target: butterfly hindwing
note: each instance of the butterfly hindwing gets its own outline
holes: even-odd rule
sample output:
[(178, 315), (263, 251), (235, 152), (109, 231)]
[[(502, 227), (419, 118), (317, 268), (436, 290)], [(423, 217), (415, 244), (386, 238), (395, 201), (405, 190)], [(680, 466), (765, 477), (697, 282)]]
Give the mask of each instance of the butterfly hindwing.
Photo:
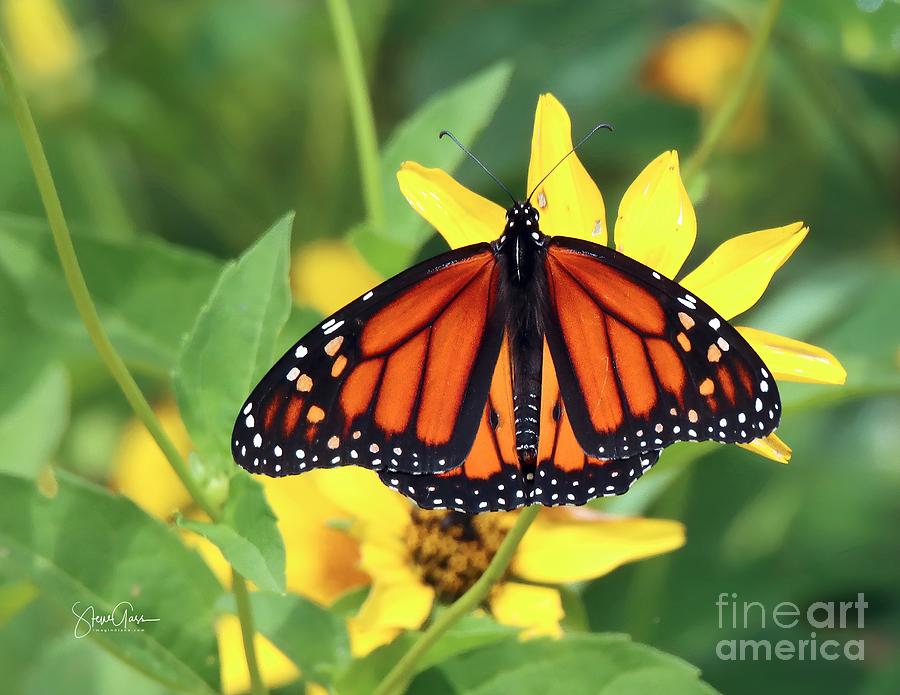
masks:
[(310, 331), (277, 362), (244, 403), (232, 436), (233, 458), (248, 471), (276, 476), (298, 473), (311, 468), (353, 464), (369, 468), (421, 473), (438, 472), (458, 467), (473, 444), (504, 333), (498, 296), (498, 268), (488, 244), (480, 244), (444, 254), (407, 270), (357, 299)]
[(490, 389), (474, 442), (463, 464), (445, 473), (428, 475), (399, 473), (392, 471), (379, 472), (382, 481), (411, 499), (420, 507), (428, 509), (440, 509), (447, 508), (469, 513), (513, 509), (526, 503), (527, 498), (519, 466), (515, 443), (515, 428), (510, 357), (508, 341), (504, 339), (491, 382)]
[(624, 494), (637, 479), (659, 459), (660, 451), (651, 451), (618, 459), (610, 460), (588, 455), (578, 442), (572, 429), (568, 411), (561, 395), (555, 365), (546, 340), (543, 349), (540, 417), (539, 421), (540, 433), (536, 470), (530, 483), (532, 501), (549, 506), (564, 505), (582, 505), (594, 498)]
[(583, 449), (595, 456), (619, 459), (657, 450), (681, 440), (714, 440), (731, 443), (748, 442), (772, 432), (779, 422), (780, 406), (777, 386), (760, 358), (733, 327), (706, 304), (655, 271), (611, 249), (575, 239), (554, 236), (549, 246), (545, 261), (548, 301), (545, 328), (563, 399), (575, 436)]
[(582, 505), (595, 498), (623, 494), (659, 457), (659, 450), (615, 460), (606, 460), (586, 455), (575, 439), (561, 396), (549, 350), (544, 342), (537, 466), (525, 473), (518, 462), (515, 438), (515, 410), (513, 404), (508, 344), (504, 342), (475, 442), (464, 463), (457, 468), (441, 474), (421, 475), (383, 471), (378, 472), (382, 481), (426, 509), (450, 509), (467, 513), (508, 510), (535, 503), (551, 506), (564, 505)]

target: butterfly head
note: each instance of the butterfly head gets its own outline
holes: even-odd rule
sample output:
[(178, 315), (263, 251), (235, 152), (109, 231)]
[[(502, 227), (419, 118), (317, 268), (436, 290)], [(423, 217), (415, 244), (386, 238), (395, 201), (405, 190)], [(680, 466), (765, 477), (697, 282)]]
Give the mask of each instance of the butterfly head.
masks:
[(529, 202), (517, 202), (507, 210), (506, 217), (506, 227), (504, 231), (506, 235), (517, 232), (529, 236), (535, 233), (540, 235), (539, 224), (539, 213)]

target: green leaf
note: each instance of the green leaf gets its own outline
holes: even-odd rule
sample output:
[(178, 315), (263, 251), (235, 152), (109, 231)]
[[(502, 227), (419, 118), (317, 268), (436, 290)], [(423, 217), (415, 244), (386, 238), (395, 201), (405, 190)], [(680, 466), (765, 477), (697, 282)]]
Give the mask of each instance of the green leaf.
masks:
[(512, 66), (507, 62), (501, 62), (432, 97), (394, 131), (384, 148), (381, 159), (383, 193), (386, 210), (386, 223), (383, 229), (358, 228), (352, 238), (362, 251), (371, 248), (373, 240), (389, 243), (390, 253), (369, 254), (365, 256), (383, 273), (394, 274), (407, 265), (419, 247), (431, 233), (426, 223), (408, 204), (401, 193), (395, 176), (402, 162), (413, 159), (427, 167), (436, 167), (452, 172), (466, 156), (452, 143), (439, 141), (438, 134), (443, 128), (451, 129), (463, 142), (472, 143), (490, 120), (506, 92), (512, 72)]
[(177, 519), (179, 525), (203, 536), (216, 545), (234, 568), (262, 590), (285, 592), (285, 547), (277, 525), (277, 519), (268, 504), (261, 484), (240, 470), (231, 480), (228, 498), (224, 507), (222, 520), (219, 524), (181, 518)]
[(121, 693), (126, 682), (128, 695), (167, 695), (171, 690), (139, 673), (98, 646), (93, 640), (75, 639), (68, 632), (47, 644), (31, 669), (23, 689), (23, 695), (45, 695), (49, 693), (65, 693), (69, 695), (114, 695)]
[[(633, 642), (625, 635), (609, 634), (579, 634), (565, 636), (559, 640), (537, 639), (522, 642), (507, 641), (475, 651), (441, 664), (438, 669), (456, 693), (471, 695), (504, 695), (508, 693), (588, 692), (600, 695), (642, 695), (649, 692), (664, 692), (676, 695), (709, 695), (716, 691), (700, 679), (698, 670), (686, 662), (645, 645)], [(411, 692), (424, 692), (414, 686)]]
[[(327, 685), (332, 682), (335, 671), (346, 666), (351, 661), (349, 639), (343, 621), (324, 608), (306, 598), (292, 594), (283, 595), (261, 592), (253, 592), (251, 598), (256, 629), (265, 636), (299, 667), (305, 679)], [(227, 594), (220, 603), (226, 611), (235, 613), (234, 597)]]
[(293, 215), (287, 215), (279, 221), (235, 262), (225, 267), (183, 347), (174, 375), (174, 384), (181, 414), (193, 442), (205, 463), (223, 470), (231, 470), (230, 433), (241, 404), (257, 381), (273, 362), (276, 341), (291, 309), (289, 281), (289, 244)]
[[(466, 616), (447, 631), (429, 651), (416, 666), (416, 672), (421, 672), (438, 663), (483, 647), (514, 638), (517, 633), (517, 629), (500, 624), (489, 618), (476, 616)], [(363, 658), (356, 661), (343, 673), (336, 684), (337, 690), (341, 695), (364, 695), (371, 692), (386, 675), (402, 655), (408, 650), (422, 633), (408, 632)]]
[(159, 620), (141, 624), (142, 631), (109, 632), (92, 629), (89, 636), (119, 658), (170, 687), (200, 693), (216, 692), (218, 680), (218, 659), (213, 630), (214, 604), (223, 589), (197, 554), (186, 548), (172, 531), (124, 497), (116, 496), (62, 471), (58, 473), (58, 491), (50, 498), (41, 493), (31, 481), (0, 473), (0, 572), (29, 580), (70, 619), (71, 639), (77, 622), (72, 610), (83, 611), (92, 606), (97, 617), (111, 612), (124, 600), (134, 605), (131, 614)]
[(0, 402), (12, 404), (0, 414), (0, 440), (4, 447), (3, 455), (0, 459), (0, 472), (33, 478), (41, 467), (55, 453), (67, 425), (69, 413), (69, 391), (68, 378), (65, 370), (60, 364), (49, 364), (18, 400), (12, 397), (16, 394), (0, 393)]
[[(221, 264), (208, 256), (147, 237), (118, 241), (103, 239), (81, 233), (75, 236), (74, 242), (87, 283), (110, 338), (126, 360), (156, 370), (167, 372), (173, 367), (180, 345), (213, 285)], [(54, 335), (81, 340), (87, 345), (88, 339), (65, 283), (49, 231), (43, 222), (3, 214), (0, 218), (0, 265), (17, 284), (25, 300), (28, 313), (38, 325)]]

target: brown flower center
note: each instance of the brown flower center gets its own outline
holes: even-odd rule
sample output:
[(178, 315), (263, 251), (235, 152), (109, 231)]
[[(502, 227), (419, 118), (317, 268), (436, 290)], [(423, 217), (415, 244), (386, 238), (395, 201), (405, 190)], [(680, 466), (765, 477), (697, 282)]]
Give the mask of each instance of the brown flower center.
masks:
[(411, 514), (411, 523), (407, 529), (405, 540), (411, 561), (419, 571), (423, 581), (435, 589), (438, 599), (444, 602), (450, 602), (458, 598), (474, 584), (484, 571), (496, 553), (507, 532), (495, 514), (468, 515), (451, 511), (431, 511), (414, 509)]

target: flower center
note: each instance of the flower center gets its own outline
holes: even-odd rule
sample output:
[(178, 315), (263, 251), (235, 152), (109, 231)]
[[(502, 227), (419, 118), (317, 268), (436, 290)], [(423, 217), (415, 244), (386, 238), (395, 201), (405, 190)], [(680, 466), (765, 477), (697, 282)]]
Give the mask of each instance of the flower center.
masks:
[(469, 515), (457, 512), (414, 509), (411, 514), (411, 523), (407, 529), (405, 540), (411, 561), (418, 570), (423, 581), (435, 589), (438, 599), (444, 602), (452, 602), (468, 590), (478, 579), (492, 560), (507, 532), (494, 514)]

